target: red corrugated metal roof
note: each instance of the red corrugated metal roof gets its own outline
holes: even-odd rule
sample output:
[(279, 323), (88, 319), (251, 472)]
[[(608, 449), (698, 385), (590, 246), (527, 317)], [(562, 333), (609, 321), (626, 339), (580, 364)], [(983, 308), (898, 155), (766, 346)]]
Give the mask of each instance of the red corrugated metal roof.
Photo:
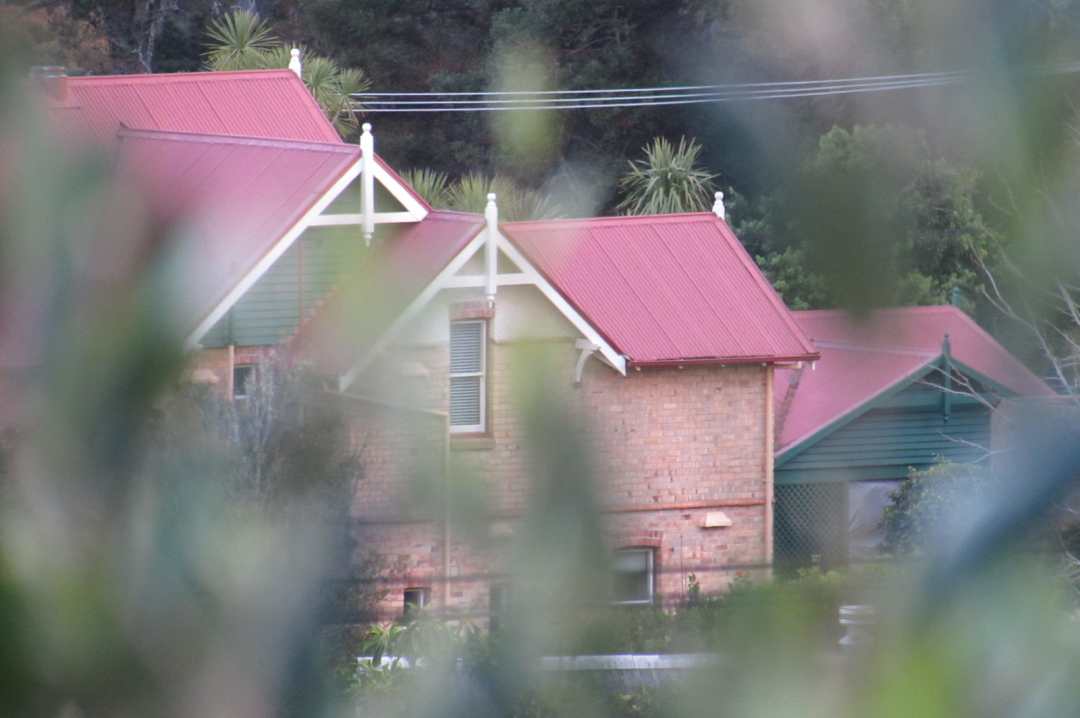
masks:
[(577, 310), (633, 365), (641, 366), (696, 362), (730, 364), (816, 358), (816, 351), (790, 316), (788, 310), (725, 223), (710, 212), (674, 215), (506, 223), (501, 229)]
[[(50, 111), (61, 132), (72, 135), (84, 130), (101, 142), (111, 143), (120, 128), (345, 144), (301, 80), (288, 69), (236, 72), (213, 72), (67, 77), (67, 97), (61, 101), (52, 100)], [(426, 210), (431, 206), (377, 154), (376, 162), (405, 188)]]
[(130, 130), (119, 132), (119, 174), (123, 181), (131, 181), (158, 214), (182, 221), (171, 265), (179, 286), (177, 311), (181, 326), (193, 328), (301, 218), (359, 158), (359, 147), (340, 143), (319, 143)]
[(340, 137), (302, 82), (289, 69), (239, 72), (217, 72), (71, 77), (66, 79), (69, 96), (60, 114), (77, 107), (94, 134), (102, 141), (109, 142), (121, 126), (136, 129), (340, 143)]
[(783, 452), (809, 438), (830, 424), (857, 410), (892, 387), (923, 371), (941, 355), (944, 336), (949, 335), (952, 356), (961, 363), (1020, 395), (1049, 396), (1052, 390), (963, 312), (953, 306), (932, 306), (879, 310), (859, 319), (842, 310), (820, 310), (793, 312), (794, 318), (822, 354), (814, 369), (781, 369), (776, 372), (774, 397), (780, 430), (777, 440), (778, 451)]
[(382, 225), (375, 250), (348, 277), (347, 283), (338, 287), (314, 316), (302, 326), (290, 343), (293, 353), (299, 358), (311, 362), (327, 373), (340, 374), (348, 370), (367, 347), (371, 347), (410, 304), (468, 244), (483, 228), (483, 217), (477, 214), (434, 210), (419, 223), (408, 225)]

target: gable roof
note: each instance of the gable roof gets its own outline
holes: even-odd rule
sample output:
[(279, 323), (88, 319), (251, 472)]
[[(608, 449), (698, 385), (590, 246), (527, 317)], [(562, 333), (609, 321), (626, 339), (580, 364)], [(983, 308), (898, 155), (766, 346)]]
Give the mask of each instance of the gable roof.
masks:
[(301, 80), (290, 70), (250, 71), (68, 77), (62, 79), (66, 86), (66, 98), (52, 105), (51, 112), (66, 124), (81, 124), (102, 142), (110, 142), (121, 127), (137, 129), (333, 143), (341, 143), (341, 138)]
[(238, 281), (256, 266), (301, 219), (357, 162), (360, 147), (339, 143), (322, 143), (134, 130), (119, 131), (118, 160), (122, 180), (132, 182), (158, 216), (183, 222), (179, 229), (181, 239), (171, 247), (170, 272), (182, 285), (177, 287), (174, 317), (186, 331), (197, 324), (230, 292)]
[(724, 221), (709, 213), (504, 223), (501, 229), (576, 310), (635, 367), (701, 363), (731, 364), (815, 359), (818, 354), (791, 317), (788, 310)]
[[(310, 142), (345, 144), (303, 82), (290, 70), (273, 69), (252, 71), (61, 77), (65, 88), (62, 99), (50, 98), (49, 113), (64, 134), (78, 136), (89, 136), (104, 144), (112, 143), (120, 129), (132, 129)], [(432, 209), (427, 202), (376, 153), (375, 162), (389, 180), (398, 184), (426, 211)]]
[(817, 310), (792, 312), (795, 319), (822, 354), (815, 367), (777, 369), (774, 396), (778, 428), (776, 443), (778, 454), (785, 454), (862, 410), (880, 396), (931, 370), (942, 354), (944, 337), (949, 336), (951, 357), (967, 372), (991, 381), (1016, 394), (1026, 396), (1052, 396), (1053, 391), (962, 311), (949, 305), (878, 310), (860, 319), (843, 310)]
[(320, 309), (300, 327), (289, 343), (294, 356), (334, 375), (341, 375), (353, 366), (360, 353), (371, 351), (414, 302), (423, 302), (425, 289), (478, 237), (483, 226), (483, 217), (470, 213), (434, 210), (418, 223), (407, 225), (385, 225), (380, 229), (384, 234), (369, 255), (351, 272), (346, 271), (348, 282), (336, 288)]

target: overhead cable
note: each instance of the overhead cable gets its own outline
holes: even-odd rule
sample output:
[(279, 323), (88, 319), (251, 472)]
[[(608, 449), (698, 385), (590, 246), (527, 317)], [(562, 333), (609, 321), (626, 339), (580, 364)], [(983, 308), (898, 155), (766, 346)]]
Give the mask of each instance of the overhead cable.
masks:
[[(433, 112), (477, 112), (539, 110), (604, 109), (700, 104), (739, 101), (818, 97), (946, 86), (969, 81), (975, 77), (969, 70), (805, 81), (742, 83), (714, 85), (576, 90), (447, 92), (374, 92), (354, 93), (364, 112), (428, 113)], [(1031, 72), (1041, 75), (1074, 73), (1080, 71), (1080, 62), (1031, 68)]]

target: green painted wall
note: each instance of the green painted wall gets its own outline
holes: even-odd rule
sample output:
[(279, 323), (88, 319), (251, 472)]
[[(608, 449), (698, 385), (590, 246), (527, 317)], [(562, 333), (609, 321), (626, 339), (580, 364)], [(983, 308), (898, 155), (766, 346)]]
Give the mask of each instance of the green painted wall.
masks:
[(364, 244), (357, 227), (310, 228), (205, 336), (201, 343), (205, 347), (273, 345), (290, 336), (297, 329), (302, 316), (309, 317), (311, 311), (326, 295), (338, 280), (344, 270), (362, 259), (357, 253), (363, 251)]
[(838, 429), (776, 468), (775, 483), (808, 483), (895, 478), (906, 478), (909, 467), (923, 468), (932, 465), (940, 456), (952, 461), (969, 462), (983, 457), (983, 451), (964, 442), (988, 446), (990, 431), (990, 412), (980, 404), (954, 396), (950, 415), (947, 421), (943, 411), (943, 394), (931, 387), (913, 385), (850, 423)]

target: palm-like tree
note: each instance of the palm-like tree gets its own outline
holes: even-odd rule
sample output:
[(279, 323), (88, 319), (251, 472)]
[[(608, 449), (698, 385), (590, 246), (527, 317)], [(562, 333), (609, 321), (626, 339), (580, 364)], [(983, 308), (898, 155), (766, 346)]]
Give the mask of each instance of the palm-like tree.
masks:
[(211, 22), (206, 34), (208, 48), (204, 55), (209, 69), (219, 71), (232, 71), (264, 68), (267, 55), (283, 45), (272, 33), (268, 23), (252, 12), (244, 10), (236, 10)]
[(519, 185), (511, 179), (501, 175), (497, 175), (490, 177), (480, 173), (470, 173), (459, 178), (447, 191), (447, 203), (451, 209), (474, 212), (483, 212), (487, 201), (487, 194), (496, 193), (500, 219), (508, 221), (551, 218), (559, 215), (559, 210), (545, 194)]
[[(281, 68), (288, 68), (291, 57), (291, 49), (272, 34), (268, 23), (255, 13), (245, 10), (235, 10), (210, 24), (207, 34), (207, 49), (204, 55), (208, 69), (221, 71)], [(370, 82), (360, 69), (342, 68), (330, 58), (308, 53), (302, 49), (302, 78), (320, 106), (340, 132), (347, 132), (358, 127), (357, 104), (350, 98), (353, 93), (360, 92), (370, 87)]]
[(618, 181), (623, 197), (616, 208), (624, 213), (634, 215), (676, 213), (702, 211), (709, 208), (713, 200), (714, 185), (713, 180), (715, 176), (697, 165), (702, 147), (694, 140), (681, 137), (677, 146), (665, 138), (658, 137), (643, 148), (645, 156), (643, 160), (631, 161), (629, 171)]
[(448, 197), (450, 186), (449, 178), (446, 173), (424, 168), (405, 171), (402, 178), (433, 207), (449, 207)]
[(559, 209), (546, 195), (541, 192), (521, 186), (511, 179), (502, 175), (489, 176), (478, 172), (466, 174), (451, 182), (446, 173), (424, 168), (406, 171), (402, 176), (411, 187), (434, 207), (480, 213), (485, 210), (488, 193), (496, 193), (500, 218), (507, 221), (553, 218), (559, 215)]

